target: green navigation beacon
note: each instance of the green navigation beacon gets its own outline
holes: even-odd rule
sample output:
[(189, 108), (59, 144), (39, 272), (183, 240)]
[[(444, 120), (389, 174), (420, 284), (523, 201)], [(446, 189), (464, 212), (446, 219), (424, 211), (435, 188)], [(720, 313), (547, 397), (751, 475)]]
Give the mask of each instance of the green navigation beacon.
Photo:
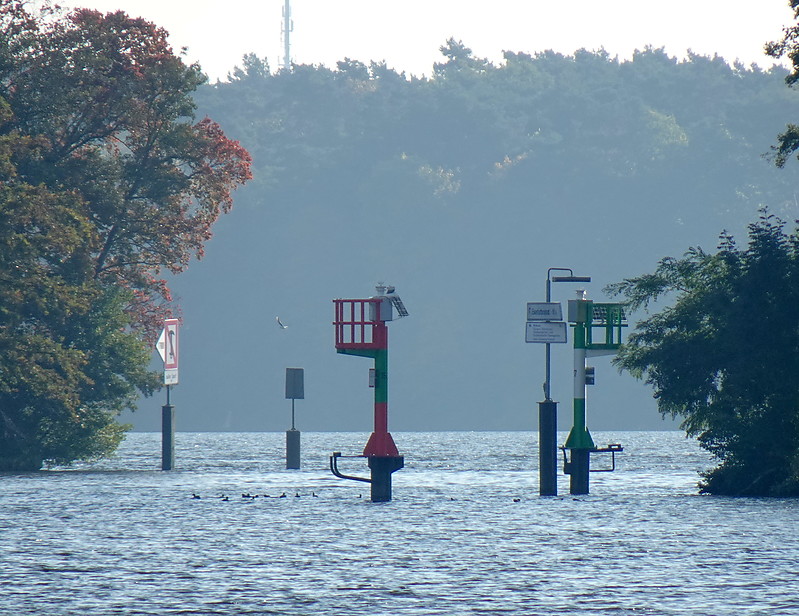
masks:
[[(621, 304), (613, 303), (596, 303), (586, 298), (585, 291), (579, 290), (577, 299), (569, 300), (567, 316), (574, 329), (574, 374), (573, 426), (562, 449), (564, 454), (564, 472), (570, 476), (570, 494), (589, 494), (590, 453), (611, 453), (613, 466), (609, 470), (615, 469), (615, 454), (624, 450), (617, 444), (611, 444), (604, 448), (597, 448), (588, 429), (586, 419), (586, 386), (594, 383), (594, 369), (586, 365), (586, 358), (597, 356), (615, 354), (621, 345), (621, 329), (627, 326), (625, 313)], [(566, 456), (567, 449), (570, 453), (570, 461)]]

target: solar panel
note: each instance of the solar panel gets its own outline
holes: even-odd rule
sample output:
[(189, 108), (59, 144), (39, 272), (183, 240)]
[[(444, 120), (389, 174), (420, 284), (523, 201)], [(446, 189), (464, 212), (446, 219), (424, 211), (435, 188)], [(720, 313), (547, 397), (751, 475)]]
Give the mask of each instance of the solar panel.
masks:
[(399, 317), (404, 317), (409, 315), (409, 314), (402, 301), (399, 296), (395, 295), (389, 295), (392, 304), (396, 310)]
[(593, 304), (592, 311), (593, 322), (607, 323), (609, 318), (614, 322), (622, 322), (626, 321), (626, 316), (622, 307), (618, 305), (613, 305)]

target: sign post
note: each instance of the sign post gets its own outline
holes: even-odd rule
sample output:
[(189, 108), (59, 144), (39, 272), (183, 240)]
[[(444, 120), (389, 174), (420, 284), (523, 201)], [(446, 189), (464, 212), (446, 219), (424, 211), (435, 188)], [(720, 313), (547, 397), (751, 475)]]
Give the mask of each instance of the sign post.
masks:
[(295, 410), (294, 403), (295, 399), (304, 399), (304, 368), (286, 368), (285, 387), (285, 397), (291, 400), (291, 429), (286, 431), (286, 469), (300, 469), (301, 465), (301, 452), (300, 431), (295, 429)]
[(549, 496), (557, 495), (557, 403), (550, 400), (548, 383), (549, 379), (549, 344), (567, 343), (567, 326), (563, 319), (561, 304), (550, 302), (549, 286), (547, 289), (546, 302), (527, 302), (527, 319), (524, 342), (546, 344), (547, 376), (544, 386), (546, 400), (539, 403), (539, 494)]
[(175, 414), (174, 407), (171, 403), (170, 396), (171, 386), (178, 384), (179, 380), (178, 371), (179, 349), (179, 319), (165, 319), (164, 328), (157, 342), (156, 348), (164, 364), (164, 383), (166, 387), (166, 403), (162, 408), (162, 470), (172, 470), (174, 466), (174, 434)]
[(169, 386), (178, 384), (179, 380), (178, 375), (179, 343), (178, 331), (179, 319), (166, 319), (164, 322), (164, 328), (158, 340), (157, 349), (164, 363), (164, 384), (167, 385), (167, 393), (169, 396)]
[[(545, 294), (546, 302), (528, 302), (527, 307), (527, 319), (525, 341), (531, 343), (540, 343), (545, 345), (545, 361), (544, 400), (538, 403), (539, 409), (539, 495), (544, 496), (557, 496), (557, 403), (550, 398), (550, 344), (567, 343), (567, 331), (564, 321), (560, 302), (551, 302), (551, 282), (590, 282), (590, 277), (576, 276), (570, 268), (553, 267), (547, 270)], [(568, 272), (569, 276), (552, 276), (552, 272)]]

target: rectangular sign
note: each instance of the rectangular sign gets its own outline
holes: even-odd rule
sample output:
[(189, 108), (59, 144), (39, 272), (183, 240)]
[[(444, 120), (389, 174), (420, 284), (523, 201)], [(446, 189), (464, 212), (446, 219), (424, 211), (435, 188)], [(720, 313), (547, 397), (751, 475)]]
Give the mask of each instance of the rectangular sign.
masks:
[(285, 399), (304, 399), (304, 368), (286, 368), (286, 390)]
[(166, 319), (164, 322), (164, 328), (157, 342), (156, 348), (160, 356), (164, 362), (164, 385), (174, 385), (178, 383), (178, 360), (179, 356), (178, 347), (178, 319)]
[(525, 341), (528, 343), (567, 343), (567, 337), (566, 322), (539, 322), (533, 321), (526, 324), (526, 332)]
[(562, 309), (560, 303), (546, 302), (527, 302), (527, 321), (562, 321)]
[(178, 370), (179, 349), (178, 338), (178, 319), (168, 319), (164, 321), (164, 366), (165, 370)]

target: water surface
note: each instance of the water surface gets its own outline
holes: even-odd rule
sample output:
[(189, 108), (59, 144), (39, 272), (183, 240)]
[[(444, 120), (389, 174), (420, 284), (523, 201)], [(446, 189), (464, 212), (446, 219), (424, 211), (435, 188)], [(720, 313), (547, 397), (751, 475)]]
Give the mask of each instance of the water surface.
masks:
[[(514, 615), (629, 614), (722, 616), (799, 614), (797, 579), (799, 508), (794, 500), (723, 498), (697, 495), (697, 472), (711, 463), (695, 442), (676, 432), (594, 433), (596, 443), (621, 442), (626, 451), (617, 458), (617, 472), (592, 474), (590, 496), (569, 497), (567, 477), (560, 477), (560, 497), (538, 497), (536, 434), (519, 432), (501, 433), (394, 433), (407, 467), (394, 475), (394, 501), (377, 505), (368, 501), (368, 484), (337, 479), (327, 470), (329, 452), (357, 453), (368, 435), (344, 433), (303, 433), (303, 470), (285, 471), (284, 433), (177, 433), (175, 471), (161, 472), (159, 434), (131, 433), (115, 458), (95, 465), (28, 474), (0, 474), (0, 615), (272, 614), (295, 615)], [(344, 472), (369, 475), (363, 459), (341, 461)]]

